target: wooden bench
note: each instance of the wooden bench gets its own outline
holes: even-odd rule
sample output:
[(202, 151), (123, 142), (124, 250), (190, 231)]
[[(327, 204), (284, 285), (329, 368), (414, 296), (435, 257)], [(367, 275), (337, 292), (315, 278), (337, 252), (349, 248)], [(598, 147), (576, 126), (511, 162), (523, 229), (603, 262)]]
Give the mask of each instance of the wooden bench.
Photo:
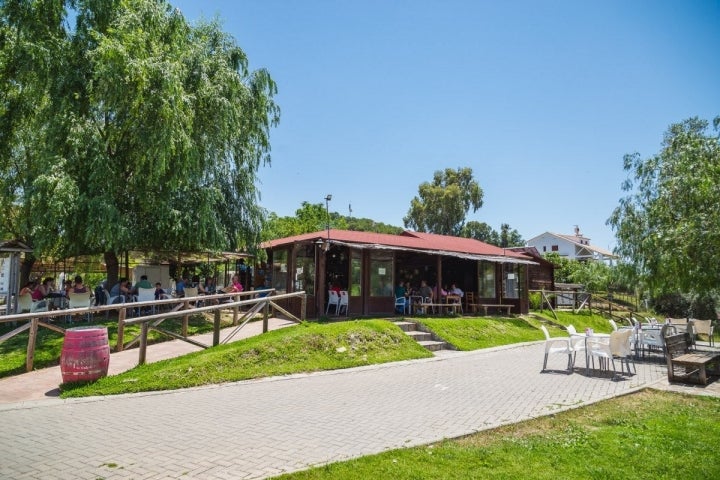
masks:
[(686, 333), (679, 334), (671, 335), (665, 338), (666, 357), (668, 368), (668, 382), (680, 381), (707, 385), (709, 366), (712, 366), (711, 373), (716, 375), (720, 375), (720, 354), (712, 352), (689, 352)]
[(432, 308), (433, 310), (437, 307), (438, 308), (441, 313), (443, 308), (453, 309), (453, 313), (456, 315), (459, 308), (462, 312), (462, 305), (458, 303), (420, 303), (413, 306), (417, 309), (422, 309), (424, 310), (428, 308)]
[(506, 311), (506, 315), (510, 315), (510, 311), (513, 306), (514, 305), (502, 304), (473, 304), (474, 307), (479, 307), (483, 308), (484, 312), (484, 315), (487, 316), (488, 314), (488, 308), (497, 308), (499, 312), (503, 307)]

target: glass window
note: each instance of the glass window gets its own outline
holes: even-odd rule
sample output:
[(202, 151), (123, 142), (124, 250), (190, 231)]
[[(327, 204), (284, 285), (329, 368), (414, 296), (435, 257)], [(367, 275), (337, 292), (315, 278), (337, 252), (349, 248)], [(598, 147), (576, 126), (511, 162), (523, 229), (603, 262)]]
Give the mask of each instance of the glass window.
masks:
[(503, 296), (504, 298), (515, 299), (519, 298), (519, 274), (519, 265), (515, 264), (506, 263), (503, 268), (504, 272), (504, 289)]
[(288, 276), (287, 268), (288, 250), (277, 250), (273, 252), (272, 275), (272, 285), (278, 294), (283, 293), (287, 293), (286, 287), (287, 285), (287, 274)]
[(495, 263), (484, 261), (479, 261), (479, 277), (478, 281), (479, 287), (479, 296), (482, 298), (496, 298), (495, 268)]
[(379, 251), (375, 252), (371, 252), (370, 267), (370, 292), (371, 296), (380, 297), (389, 297), (393, 295), (393, 260), (392, 253)]
[(296, 259), (295, 282), (294, 291), (304, 291), (309, 295), (314, 295), (315, 291), (315, 250), (314, 245), (301, 247), (298, 251)]
[(351, 266), (349, 291), (351, 296), (362, 296), (362, 252), (357, 250), (351, 250)]

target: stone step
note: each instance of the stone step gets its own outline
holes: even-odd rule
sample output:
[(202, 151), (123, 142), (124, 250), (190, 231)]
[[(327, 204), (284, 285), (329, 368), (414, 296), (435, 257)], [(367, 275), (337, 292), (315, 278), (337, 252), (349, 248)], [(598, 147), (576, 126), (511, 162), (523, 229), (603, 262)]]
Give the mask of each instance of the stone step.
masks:
[(415, 340), (419, 342), (423, 341), (432, 340), (432, 334), (427, 332), (417, 331), (406, 331), (405, 333), (409, 336)]
[(435, 352), (441, 350), (445, 350), (447, 346), (445, 342), (441, 341), (429, 340), (418, 341), (418, 343), (430, 351)]
[(416, 329), (416, 325), (414, 322), (400, 321), (395, 321), (394, 323), (402, 330), (406, 332), (413, 331), (417, 330)]

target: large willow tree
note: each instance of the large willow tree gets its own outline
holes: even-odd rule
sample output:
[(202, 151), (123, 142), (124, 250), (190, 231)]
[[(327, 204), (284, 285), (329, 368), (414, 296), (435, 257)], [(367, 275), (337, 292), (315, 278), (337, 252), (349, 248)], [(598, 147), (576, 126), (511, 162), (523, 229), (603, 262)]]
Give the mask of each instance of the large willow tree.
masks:
[[(27, 116), (35, 134), (32, 145), (18, 138), (9, 144), (14, 153), (32, 150), (33, 161), (40, 165), (29, 178), (29, 185), (15, 195), (14, 204), (30, 206), (32, 228), (28, 240), (39, 251), (64, 256), (92, 253), (104, 253), (110, 282), (116, 277), (119, 253), (133, 249), (186, 251), (232, 249), (257, 244), (265, 213), (257, 205), (256, 179), (259, 167), (269, 161), (269, 129), (277, 123), (280, 113), (273, 100), (277, 88), (266, 70), (250, 71), (245, 53), (216, 21), (191, 25), (164, 0), (77, 0), (65, 2), (76, 25), (65, 29), (66, 14), (42, 17), (54, 32), (61, 29), (62, 35), (41, 35), (40, 42), (51, 53), (48, 71), (54, 72), (43, 81), (25, 80), (47, 104)], [(3, 25), (10, 33), (27, 31), (27, 16), (10, 14), (29, 6), (62, 2), (8, 1), (1, 6)], [(3, 69), (3, 83), (12, 82), (14, 72)]]
[(623, 165), (629, 176), (622, 187), (627, 193), (607, 222), (615, 229), (618, 244), (616, 250), (634, 269), (635, 275), (654, 293), (681, 292), (701, 295), (717, 291), (720, 281), (720, 216), (720, 146), (717, 132), (720, 118), (715, 119), (715, 133), (710, 132), (708, 121), (692, 118), (680, 123), (671, 125), (664, 137), (662, 149), (657, 155), (644, 159), (638, 154), (626, 155)]

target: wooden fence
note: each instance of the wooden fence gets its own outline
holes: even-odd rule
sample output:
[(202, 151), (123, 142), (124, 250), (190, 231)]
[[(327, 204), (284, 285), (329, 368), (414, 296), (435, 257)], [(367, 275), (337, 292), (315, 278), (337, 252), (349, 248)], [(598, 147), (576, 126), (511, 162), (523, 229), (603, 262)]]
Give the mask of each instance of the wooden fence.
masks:
[[(202, 295), (195, 297), (139, 302), (130, 302), (84, 308), (66, 309), (0, 316), (0, 324), (6, 323), (21, 324), (16, 328), (0, 337), (0, 343), (19, 334), (29, 330), (26, 361), (26, 371), (31, 372), (33, 368), (38, 329), (42, 327), (64, 334), (66, 329), (49, 321), (55, 318), (64, 318), (70, 315), (92, 315), (103, 312), (118, 311), (118, 338), (115, 351), (119, 351), (139, 343), (139, 364), (145, 363), (147, 343), (147, 336), (150, 330), (155, 330), (165, 335), (205, 348), (227, 342), (259, 313), (263, 318), (263, 332), (267, 332), (270, 309), (277, 311), (298, 323), (306, 319), (306, 296), (304, 291), (274, 296), (274, 289), (211, 295)], [(189, 315), (212, 312), (213, 316), (213, 341), (211, 346), (203, 344), (187, 337), (187, 328)], [(236, 327), (224, 340), (220, 340), (220, 328), (221, 310), (231, 309), (233, 313), (233, 323)], [(295, 297), (302, 298), (301, 319), (277, 305), (276, 301)], [(162, 329), (161, 323), (168, 318), (174, 318), (183, 317), (181, 334)], [(124, 326), (138, 324), (141, 328), (140, 335), (124, 344)], [(128, 318), (128, 313), (140, 312), (144, 309), (168, 307), (168, 311)], [(240, 307), (248, 307), (247, 311), (242, 312)]]

